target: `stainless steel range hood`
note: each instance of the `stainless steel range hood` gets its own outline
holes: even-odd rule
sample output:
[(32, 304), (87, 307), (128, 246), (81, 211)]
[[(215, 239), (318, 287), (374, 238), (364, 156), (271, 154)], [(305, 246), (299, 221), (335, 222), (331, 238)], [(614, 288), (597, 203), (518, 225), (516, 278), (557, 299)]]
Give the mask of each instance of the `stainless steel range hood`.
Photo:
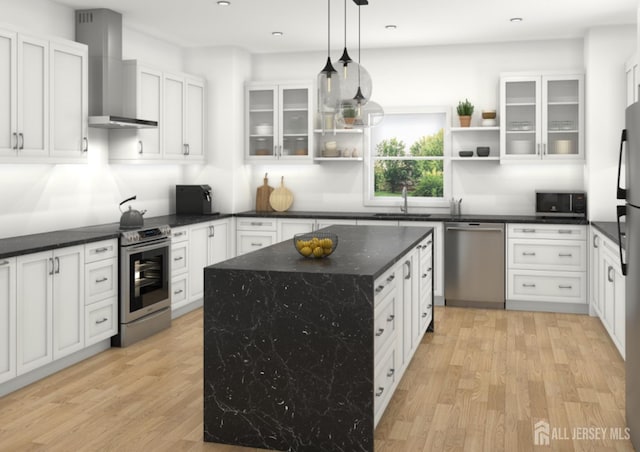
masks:
[(89, 56), (88, 66), (89, 78), (89, 126), (94, 127), (111, 129), (134, 128), (153, 128), (158, 126), (158, 122), (152, 120), (128, 117), (123, 114), (122, 39), (122, 15), (114, 11), (106, 9), (76, 10), (76, 41), (87, 44)]

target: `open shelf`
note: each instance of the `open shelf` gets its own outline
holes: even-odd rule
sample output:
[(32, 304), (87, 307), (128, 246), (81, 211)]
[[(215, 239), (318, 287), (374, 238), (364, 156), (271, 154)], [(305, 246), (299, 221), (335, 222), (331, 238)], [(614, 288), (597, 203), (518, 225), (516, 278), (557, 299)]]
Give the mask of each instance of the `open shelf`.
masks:
[(499, 161), (500, 157), (497, 156), (479, 157), (478, 156), (468, 157), (452, 156), (451, 159), (453, 161)]
[(484, 131), (499, 131), (501, 127), (497, 126), (485, 126), (487, 127), (479, 126), (475, 126), (473, 127), (451, 127), (451, 132), (473, 132)]

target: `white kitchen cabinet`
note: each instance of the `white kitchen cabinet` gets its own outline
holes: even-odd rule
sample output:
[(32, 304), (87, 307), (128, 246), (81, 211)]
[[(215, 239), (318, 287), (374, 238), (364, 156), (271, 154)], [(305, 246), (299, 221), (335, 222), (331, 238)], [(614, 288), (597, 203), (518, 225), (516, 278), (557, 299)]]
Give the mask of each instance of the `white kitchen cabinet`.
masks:
[(408, 221), (399, 221), (398, 226), (421, 227), (429, 227), (433, 228), (433, 258), (434, 262), (433, 289), (434, 296), (437, 297), (438, 302), (444, 305), (444, 226), (442, 222)]
[(116, 335), (118, 331), (118, 317), (117, 313), (118, 305), (118, 242), (116, 238), (87, 244), (84, 248), (85, 258), (84, 272), (85, 286), (84, 312), (83, 316), (84, 326), (84, 346), (87, 347)]
[(204, 96), (205, 84), (203, 80), (188, 76), (177, 74), (163, 73), (163, 120), (161, 127), (163, 132), (164, 154), (165, 159), (194, 160), (204, 160)]
[(17, 373), (20, 375), (84, 347), (84, 261), (84, 246), (76, 246), (45, 252), (26, 255), (17, 257), (17, 297), (20, 301), (17, 307)]
[(0, 156), (11, 157), (48, 157), (49, 147), (49, 44), (47, 40), (6, 30), (0, 30), (0, 65), (3, 69), (0, 74), (0, 91), (5, 102), (0, 112)]
[(277, 161), (290, 163), (311, 162), (313, 157), (313, 133), (311, 108), (312, 104), (312, 84), (308, 82), (284, 82), (280, 83), (249, 83), (246, 87), (245, 97), (246, 125), (245, 159), (249, 162), (256, 163), (271, 163)]
[(502, 120), (500, 135), (501, 161), (516, 160), (584, 160), (584, 76), (580, 74), (528, 74), (526, 75), (502, 75), (500, 81), (500, 116)]
[(356, 225), (356, 220), (328, 219), (298, 218), (281, 218), (277, 220), (277, 241), (279, 242), (291, 239), (297, 234), (313, 232), (328, 226), (341, 224), (342, 225)]
[(318, 230), (329, 226), (336, 225), (356, 225), (356, 220), (346, 219), (337, 219), (321, 218), (316, 219), (315, 230)]
[(625, 356), (625, 278), (621, 272), (619, 252), (617, 245), (606, 237), (602, 237), (599, 265), (599, 295), (602, 308), (600, 314), (601, 320), (615, 345), (624, 359)]
[(507, 224), (506, 256), (506, 284), (507, 300), (506, 304), (508, 309), (528, 309), (577, 312), (586, 313), (588, 309), (587, 286), (587, 251), (586, 244), (587, 230), (585, 225)]
[(603, 236), (592, 227), (590, 229), (590, 238), (589, 242), (590, 246), (589, 253), (589, 301), (590, 307), (599, 318), (603, 316), (600, 292), (601, 276), (602, 271), (601, 268), (601, 253)]
[(109, 134), (109, 156), (111, 160), (158, 160), (162, 158), (162, 145), (160, 137), (160, 128), (162, 124), (162, 72), (143, 64), (136, 60), (125, 60), (123, 64), (123, 116), (147, 120), (158, 121), (159, 127), (136, 129), (112, 129)]
[(0, 384), (15, 377), (16, 373), (16, 264), (16, 258), (9, 258), (7, 259), (0, 259)]
[[(231, 224), (229, 219), (206, 222), (190, 226), (189, 231), (188, 266), (189, 281), (188, 288), (188, 298), (189, 302), (196, 301), (202, 299), (204, 290), (204, 273), (203, 269), (208, 266), (229, 258), (231, 249), (230, 242), (230, 230)], [(173, 309), (180, 307), (172, 304)]]
[(51, 101), (50, 110), (51, 142), (50, 155), (57, 159), (86, 159), (88, 148), (88, 47), (82, 44), (51, 41), (50, 46), (50, 69), (51, 73), (50, 82)]
[[(172, 228), (171, 263), (171, 300), (172, 312), (186, 305), (190, 302), (189, 295), (189, 252), (190, 248), (189, 235), (189, 228), (185, 226), (184, 227)], [(209, 258), (203, 254), (200, 258), (204, 261)]]
[(236, 255), (242, 255), (271, 245), (277, 242), (278, 236), (277, 232), (278, 228), (277, 220), (274, 218), (250, 217), (239, 217), (236, 223)]

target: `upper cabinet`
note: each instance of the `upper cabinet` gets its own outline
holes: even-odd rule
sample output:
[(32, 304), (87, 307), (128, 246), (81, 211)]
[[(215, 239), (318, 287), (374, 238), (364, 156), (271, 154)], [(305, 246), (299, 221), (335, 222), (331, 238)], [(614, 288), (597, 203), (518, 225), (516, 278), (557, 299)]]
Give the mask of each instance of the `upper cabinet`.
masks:
[(0, 95), (9, 102), (0, 110), (0, 157), (7, 162), (64, 162), (85, 161), (88, 147), (87, 136), (88, 54), (86, 45), (64, 40), (51, 40), (0, 29)]
[(123, 98), (125, 115), (159, 122), (157, 128), (113, 130), (110, 135), (110, 159), (125, 161), (141, 160), (146, 161), (183, 161), (204, 160), (204, 97), (205, 85), (204, 80), (188, 75), (166, 73), (143, 64), (136, 60), (129, 60), (124, 62)]
[(247, 85), (245, 94), (246, 130), (245, 159), (251, 162), (311, 162), (313, 158), (313, 142), (311, 104), (312, 83), (302, 83), (282, 83), (278, 84), (252, 83)]
[(579, 74), (554, 74), (552, 75), (518, 75), (502, 76), (500, 81), (501, 117), (502, 125), (500, 135), (501, 160), (584, 160), (584, 76)]

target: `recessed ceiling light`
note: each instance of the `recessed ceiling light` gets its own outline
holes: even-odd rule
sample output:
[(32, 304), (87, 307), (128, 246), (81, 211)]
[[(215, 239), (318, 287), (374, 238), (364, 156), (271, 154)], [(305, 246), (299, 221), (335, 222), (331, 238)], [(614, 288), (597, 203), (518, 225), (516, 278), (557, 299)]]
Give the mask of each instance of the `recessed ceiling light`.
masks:
[(223, 0), (217, 1), (217, 3), (220, 6), (230, 6), (231, 2), (229, 1)]
[(389, 30), (393, 30), (397, 29), (397, 26), (393, 24), (388, 24), (390, 25), (386, 25), (385, 28)]
[(281, 31), (274, 31), (273, 30), (272, 35), (276, 37), (280, 37), (284, 35), (285, 34)]
[(522, 22), (523, 20), (523, 18), (521, 17), (514, 17), (510, 18), (510, 21), (513, 22)]

